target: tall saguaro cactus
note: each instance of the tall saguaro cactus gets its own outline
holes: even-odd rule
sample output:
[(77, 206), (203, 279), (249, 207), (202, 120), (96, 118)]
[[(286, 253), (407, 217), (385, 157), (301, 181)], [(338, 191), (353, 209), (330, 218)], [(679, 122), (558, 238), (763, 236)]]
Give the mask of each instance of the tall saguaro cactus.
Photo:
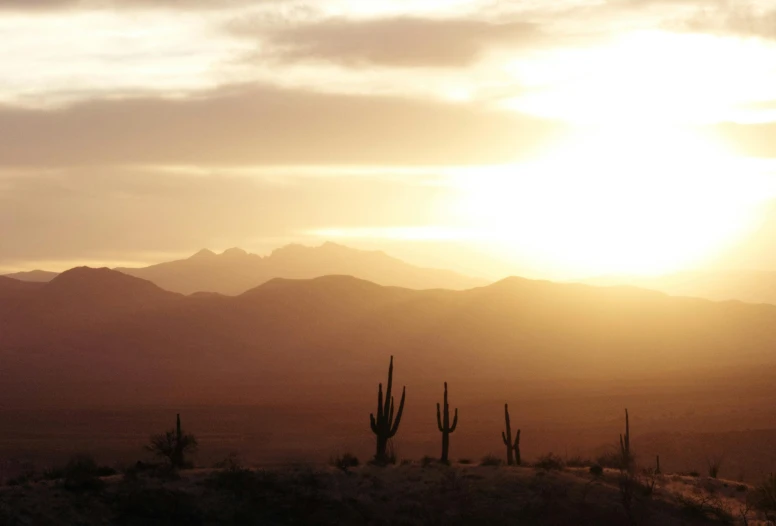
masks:
[(518, 428), (514, 442), (512, 440), (510, 417), (508, 409), (508, 404), (505, 404), (504, 413), (505, 411), (505, 423), (506, 431), (502, 433), (502, 438), (507, 450), (507, 461), (508, 465), (515, 465), (513, 464), (521, 465), (520, 445), (520, 440), (521, 430)]
[(449, 445), (449, 434), (455, 431), (458, 421), (458, 410), (456, 407), (452, 425), (450, 424), (448, 398), (448, 392), (447, 381), (444, 384), (444, 416), (442, 417), (441, 409), (439, 403), (437, 403), (437, 419), (439, 431), (442, 433), (442, 453), (440, 461), (443, 463), (448, 463)]
[(624, 435), (620, 434), (620, 438), (621, 456), (623, 468), (627, 470), (630, 470), (633, 458), (630, 447), (629, 415), (626, 407), (625, 412), (625, 416), (626, 426)]
[(383, 395), (382, 383), (379, 384), (378, 393), (378, 405), (376, 414), (370, 414), (370, 420), (371, 428), (376, 437), (376, 446), (375, 463), (387, 463), (387, 458), (386, 451), (388, 440), (394, 437), (398, 430), (402, 415), (405, 401), (406, 387), (403, 388), (402, 395), (397, 413), (394, 419), (394, 400), (392, 394), (393, 356), (391, 356), (388, 375), (388, 380), (386, 388), (385, 399)]

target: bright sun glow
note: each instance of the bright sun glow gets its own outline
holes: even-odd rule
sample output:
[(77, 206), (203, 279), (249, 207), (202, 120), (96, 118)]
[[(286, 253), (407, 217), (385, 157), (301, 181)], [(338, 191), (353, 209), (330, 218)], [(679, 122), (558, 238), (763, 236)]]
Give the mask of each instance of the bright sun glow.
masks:
[(737, 239), (754, 224), (758, 202), (776, 195), (776, 185), (763, 174), (742, 172), (743, 164), (714, 145), (673, 127), (656, 128), (612, 128), (590, 131), (545, 159), (521, 166), (493, 168), (459, 175), (458, 182), (461, 188), (460, 219), (481, 233), (481, 237), (508, 248), (512, 255), (567, 275), (622, 273), (631, 274), (658, 274), (701, 264), (703, 260)]

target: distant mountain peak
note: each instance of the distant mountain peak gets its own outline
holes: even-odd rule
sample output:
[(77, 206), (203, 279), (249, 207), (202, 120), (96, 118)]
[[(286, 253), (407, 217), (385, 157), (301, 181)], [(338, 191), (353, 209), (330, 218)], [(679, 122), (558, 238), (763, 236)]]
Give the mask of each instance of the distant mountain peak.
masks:
[(248, 255), (247, 251), (237, 247), (236, 247), (225, 250), (221, 255), (227, 257), (242, 257)]
[(202, 249), (188, 259), (200, 259), (211, 258), (217, 255), (216, 254), (216, 253), (208, 249)]
[(166, 291), (149, 281), (107, 268), (94, 268), (83, 266), (68, 270), (60, 274), (47, 284), (43, 289), (51, 292), (71, 294), (97, 293), (103, 296), (109, 296), (113, 294), (125, 295), (130, 294), (134, 295), (175, 296), (176, 294)]

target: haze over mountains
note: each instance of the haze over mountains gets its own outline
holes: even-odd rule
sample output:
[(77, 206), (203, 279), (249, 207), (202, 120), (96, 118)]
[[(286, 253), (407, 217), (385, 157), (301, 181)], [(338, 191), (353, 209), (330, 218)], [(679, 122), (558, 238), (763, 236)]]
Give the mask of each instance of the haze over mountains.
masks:
[[(309, 280), (274, 279), (239, 296), (198, 295), (186, 296), (164, 290), (150, 282), (108, 269), (75, 268), (44, 284), (27, 284), (7, 278), (0, 281), (0, 347), (2, 364), (0, 394), (6, 403), (52, 403), (64, 401), (170, 399), (228, 402), (274, 392), (273, 396), (309, 384), (319, 390), (326, 380), (344, 385), (369, 371), (378, 371), (389, 353), (402, 357), (405, 378), (428, 382), (429, 369), (476, 386), (480, 394), (490, 391), (495, 382), (550, 382), (558, 378), (585, 377), (607, 382), (652, 375), (667, 377), (677, 373), (693, 378), (702, 370), (730, 372), (729, 368), (776, 366), (776, 307), (676, 298), (645, 290), (552, 283), (511, 278), (489, 286), (462, 291), (391, 288), (347, 276), (330, 276)], [(30, 390), (28, 386), (44, 384), (50, 388)], [(273, 378), (283, 378), (282, 385), (273, 385)]]
[[(369, 431), (362, 419), (372, 408), (374, 383), (383, 377), (387, 356), (396, 356), (399, 381), (409, 390), (403, 443), (408, 454), (422, 454), (427, 440), (436, 440), (433, 411), (442, 381), (449, 381), (466, 424), (456, 440), (471, 452), (491, 447), (503, 424), (503, 404), (506, 399), (530, 432), (525, 439), (528, 455), (568, 446), (571, 432), (574, 447), (596, 447), (617, 434), (623, 405), (632, 409), (639, 432), (721, 432), (739, 429), (764, 429), (776, 425), (772, 400), (776, 393), (772, 380), (776, 367), (776, 306), (679, 298), (643, 289), (565, 284), (513, 278), (470, 290), (418, 290), (383, 286), (348, 276), (327, 276), (309, 280), (273, 279), (238, 296), (211, 294), (182, 295), (116, 270), (81, 268), (66, 271), (46, 284), (0, 278), (0, 399), (17, 420), (24, 414), (49, 408), (98, 408), (148, 414), (149, 408), (229, 407), (230, 429), (252, 416), (243, 406), (278, 407), (271, 420), (250, 424), (263, 433), (262, 458), (273, 458), (324, 425), (331, 448), (341, 436), (358, 437)], [(0, 433), (0, 448), (17, 448), (28, 438)], [(685, 455), (678, 450), (674, 456), (678, 463)]]
[[(349, 275), (384, 285), (418, 289), (431, 289), (438, 288), (458, 290), (484, 285), (488, 281), (462, 275), (451, 271), (416, 267), (379, 251), (367, 251), (357, 250), (333, 243), (326, 243), (318, 247), (308, 247), (300, 245), (289, 245), (275, 250), (266, 258), (237, 248), (230, 249), (220, 254), (204, 249), (187, 259), (163, 263), (142, 268), (116, 268), (119, 272), (149, 280), (165, 290), (187, 294), (198, 292), (213, 292), (228, 295), (240, 294), (273, 278), (305, 279), (329, 275)], [(52, 279), (58, 274), (44, 271), (34, 271), (7, 275), (15, 279), (44, 282)]]
[(603, 286), (628, 285), (660, 291), (676, 296), (698, 297), (718, 301), (736, 300), (751, 303), (761, 303), (776, 304), (776, 271), (735, 270), (720, 270), (718, 271), (686, 271), (654, 277), (612, 276), (597, 277), (581, 281), (588, 284)]

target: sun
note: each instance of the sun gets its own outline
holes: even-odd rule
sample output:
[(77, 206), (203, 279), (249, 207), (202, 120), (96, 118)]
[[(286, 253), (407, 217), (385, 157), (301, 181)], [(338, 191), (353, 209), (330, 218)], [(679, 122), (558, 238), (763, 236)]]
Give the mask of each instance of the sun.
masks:
[(458, 179), (460, 219), (480, 234), (483, 240), (496, 244), (514, 260), (545, 270), (548, 275), (574, 277), (605, 274), (655, 275), (703, 265), (704, 261), (736, 240), (756, 223), (758, 202), (776, 194), (776, 189), (770, 179), (748, 170), (745, 163), (729, 154), (720, 146), (677, 126), (642, 125), (630, 127), (620, 125), (582, 130), (577, 137), (540, 160), (513, 166), (490, 167), (461, 174)]

